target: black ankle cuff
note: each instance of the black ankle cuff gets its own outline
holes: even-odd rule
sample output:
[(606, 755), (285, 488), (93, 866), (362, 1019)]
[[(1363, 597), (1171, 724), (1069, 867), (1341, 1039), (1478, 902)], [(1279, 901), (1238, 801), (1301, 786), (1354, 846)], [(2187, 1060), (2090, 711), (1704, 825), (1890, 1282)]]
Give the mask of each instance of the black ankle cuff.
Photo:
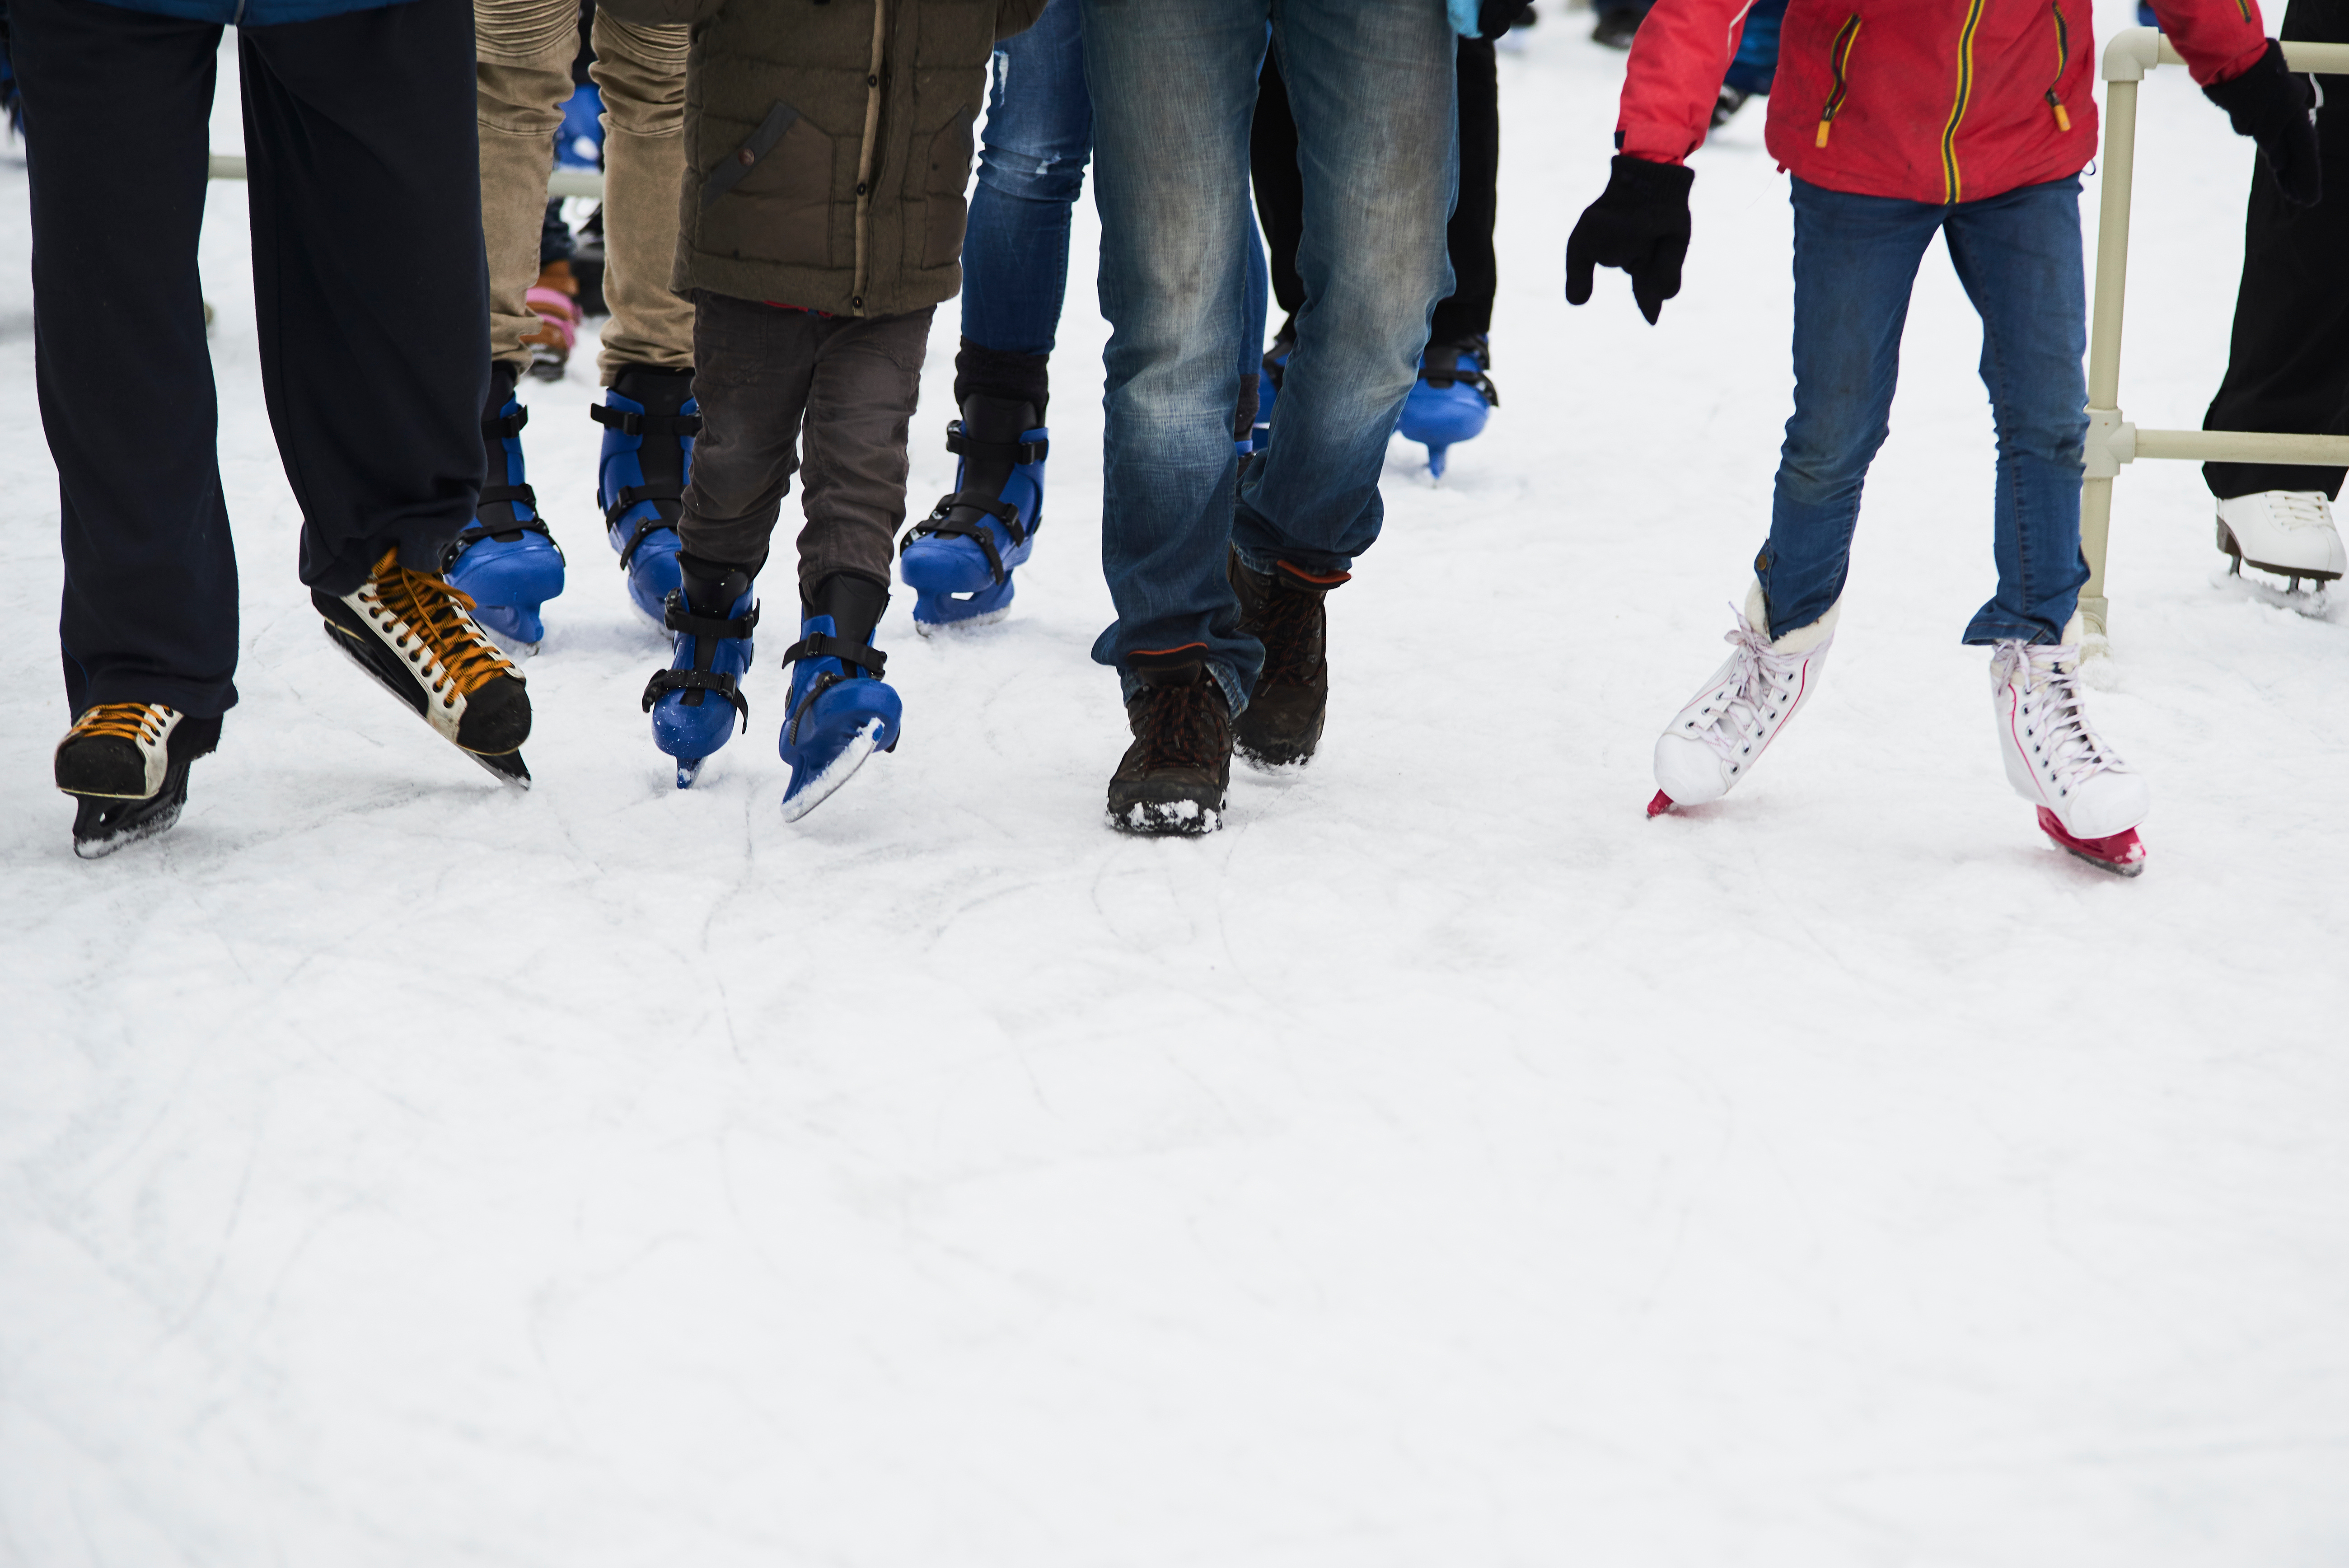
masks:
[(964, 337), (957, 353), (954, 399), (958, 410), (972, 397), (983, 395), (1033, 406), (1041, 420), (1049, 401), (1049, 356), (1019, 354), (988, 348)]

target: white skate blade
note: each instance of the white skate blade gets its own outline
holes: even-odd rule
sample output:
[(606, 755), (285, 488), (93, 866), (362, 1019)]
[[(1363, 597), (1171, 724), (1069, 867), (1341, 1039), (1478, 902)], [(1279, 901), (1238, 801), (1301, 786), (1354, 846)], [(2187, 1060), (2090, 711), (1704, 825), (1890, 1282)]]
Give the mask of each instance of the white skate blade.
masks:
[(947, 622), (933, 622), (916, 618), (914, 623), (917, 633), (925, 638), (965, 632), (996, 625), (1009, 618), (1012, 607), (1008, 604), (978, 615)]
[(846, 783), (875, 750), (878, 733), (884, 723), (880, 718), (869, 719), (833, 763), (811, 777), (799, 792), (785, 798), (781, 806), (784, 821), (794, 822), (808, 815)]
[(485, 638), (503, 652), (515, 659), (533, 659), (539, 653), (543, 644), (543, 638), (539, 641), (526, 642), (508, 636), (483, 624), (481, 628)]

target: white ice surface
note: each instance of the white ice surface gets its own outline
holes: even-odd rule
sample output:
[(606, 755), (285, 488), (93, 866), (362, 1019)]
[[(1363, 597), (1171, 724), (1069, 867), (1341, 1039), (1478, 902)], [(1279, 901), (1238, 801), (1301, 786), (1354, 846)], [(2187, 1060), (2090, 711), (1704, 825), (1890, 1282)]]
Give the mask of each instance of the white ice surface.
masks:
[[(242, 188), (216, 184), (203, 253), (245, 589), (243, 697), (174, 833), (98, 865), (74, 861), (47, 753), (65, 722), (54, 651), (56, 494), (34, 400), (22, 163), (0, 169), (0, 398), (6, 418), (0, 650), (0, 1563), (32, 1564), (833, 1564), (878, 1568), (1427, 1568), (1427, 1564), (2313, 1565), (2349, 1561), (2349, 1055), (2343, 963), (2349, 632), (2214, 587), (2209, 502), (2188, 465), (2140, 463), (2121, 479), (2099, 722), (2154, 783), (2148, 873), (2124, 884), (2058, 855), (2000, 776), (1981, 652), (1956, 639), (1990, 586), (1991, 431), (1971, 316), (1937, 246), (1918, 289), (1894, 432), (1871, 481), (1835, 668), (1756, 779), (1700, 816), (1644, 819), (1652, 736), (1711, 668), (1763, 528), (1787, 387), (1787, 207), (1754, 107), (1701, 156), (1688, 288), (1651, 330), (1612, 275), (1579, 312), (1559, 299), (1565, 232), (1602, 182), (1619, 66), (1563, 14), (1506, 59), (1497, 418), (1436, 489), (1398, 442), (1384, 537), (1331, 606), (1336, 692), (1321, 755), (1298, 778), (1237, 777), (1226, 830), (1201, 841), (1132, 842), (1101, 826), (1102, 788), (1124, 741), (1113, 680), (1085, 657), (1109, 610), (1099, 572), (1092, 215), (1085, 209), (1060, 358), (1050, 521), (1009, 623), (970, 638), (916, 638), (903, 594), (884, 625), (906, 740), (801, 825), (782, 823), (771, 652), (749, 686), (758, 722), (680, 794), (636, 705), (657, 646), (627, 609), (593, 508), (592, 344), (561, 386), (529, 385), (531, 472), (573, 562), (533, 682), (534, 792), (502, 791), (333, 654), (294, 575), (297, 520), (260, 404)], [(2125, 407), (2146, 424), (2196, 424), (2222, 363), (2251, 153), (2178, 71), (2148, 81)], [(916, 510), (945, 486), (953, 308), (940, 312), (914, 453)]]

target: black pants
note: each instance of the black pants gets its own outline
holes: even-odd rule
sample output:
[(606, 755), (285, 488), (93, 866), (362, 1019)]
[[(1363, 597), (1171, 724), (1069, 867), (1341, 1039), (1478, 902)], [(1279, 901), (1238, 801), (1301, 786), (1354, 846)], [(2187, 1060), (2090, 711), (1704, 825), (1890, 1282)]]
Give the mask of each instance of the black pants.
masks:
[[(2257, 160), (2248, 206), (2245, 260), (2234, 319), (2228, 370), (2205, 420), (2205, 429), (2349, 435), (2349, 76), (2318, 78), (2328, 100), (2317, 118), (2325, 179), (2323, 201), (2312, 209), (2286, 203), (2264, 160)], [(2215, 496), (2225, 499), (2271, 490), (2321, 490), (2337, 498), (2345, 473), (2342, 467), (2225, 462), (2205, 463), (2203, 477)], [(2349, 42), (2349, 0), (2290, 0), (2280, 36), (2298, 41)]]
[(887, 587), (892, 578), (894, 539), (904, 520), (909, 463), (907, 444), (934, 308), (877, 317), (834, 317), (702, 291), (695, 292), (694, 389), (702, 421), (678, 532), (686, 553), (759, 574), (804, 441), (805, 457), (798, 570), (802, 597), (812, 601), (824, 578), (843, 571)]
[[(59, 475), (65, 583), (60, 630), (67, 699), (74, 711), (108, 701), (159, 701), (205, 718), (233, 706), (238, 644), (238, 575), (216, 457), (217, 409), (196, 266), (220, 28), (87, 0), (9, 0), (11, 44), (23, 88), (33, 227), (37, 386), (45, 428)], [(393, 546), (410, 568), (436, 571), (440, 549), (471, 516), (484, 469), (478, 415), (487, 392), (487, 286), (480, 214), (471, 0), (409, 0), (405, 5), (239, 32), (259, 354), (267, 409), (302, 517), (301, 579), (333, 593), (349, 592)]]
[[(1460, 161), (1457, 203), (1447, 228), (1447, 245), (1455, 280), (1454, 293), (1435, 306), (1431, 327), (1431, 342), (1456, 342), (1488, 333), (1497, 281), (1494, 246), (1498, 159), (1497, 79), (1494, 44), (1489, 40), (1461, 38), (1456, 60)], [(1304, 290), (1295, 260), (1301, 237), (1303, 198), (1295, 123), (1275, 59), (1268, 56), (1261, 74), (1257, 105), (1251, 130), (1251, 171), (1276, 301), (1292, 318), (1303, 303)]]

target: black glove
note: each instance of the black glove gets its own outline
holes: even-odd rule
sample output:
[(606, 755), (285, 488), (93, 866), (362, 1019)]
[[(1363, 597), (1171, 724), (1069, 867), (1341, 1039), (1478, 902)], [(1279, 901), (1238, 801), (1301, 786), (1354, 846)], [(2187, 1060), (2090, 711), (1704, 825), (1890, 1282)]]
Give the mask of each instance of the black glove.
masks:
[(1519, 21), (1531, 7), (1532, 0), (1482, 0), (1479, 10), (1478, 37), (1487, 40), (1497, 39)]
[(1567, 299), (1571, 306), (1586, 303), (1591, 296), (1594, 265), (1619, 267), (1630, 275), (1636, 304), (1651, 325), (1657, 323), (1663, 301), (1678, 295), (1692, 230), (1688, 197), (1694, 173), (1687, 167), (1658, 163), (1619, 154), (1614, 156), (1608, 189), (1586, 211), (1570, 234), (1567, 250)]
[(2236, 132), (2254, 139), (2286, 202), (2303, 206), (2316, 204), (2322, 191), (2319, 143), (2313, 121), (2314, 95), (2309, 78), (2287, 71), (2281, 44), (2271, 38), (2264, 54), (2251, 67), (2233, 78), (2204, 88), (2207, 98), (2227, 111)]

